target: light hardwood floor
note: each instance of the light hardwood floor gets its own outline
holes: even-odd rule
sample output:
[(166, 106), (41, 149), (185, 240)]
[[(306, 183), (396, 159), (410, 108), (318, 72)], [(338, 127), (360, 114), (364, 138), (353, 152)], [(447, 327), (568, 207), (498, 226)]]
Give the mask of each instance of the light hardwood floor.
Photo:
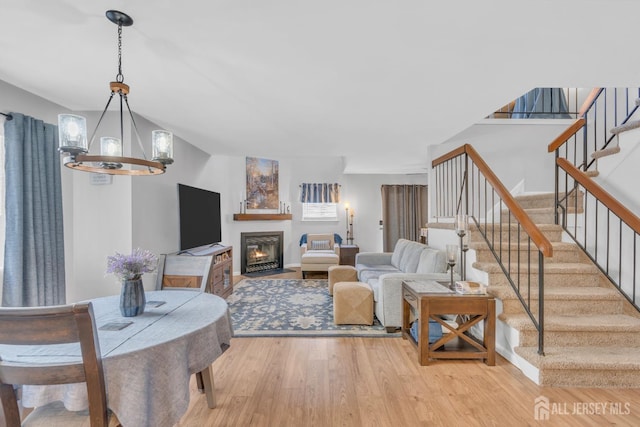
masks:
[[(427, 367), (419, 366), (415, 348), (401, 338), (234, 338), (229, 350), (213, 364), (218, 408), (211, 410), (207, 408), (205, 397), (197, 392), (193, 380), (190, 407), (178, 426), (525, 426), (529, 425), (562, 426), (640, 425), (640, 389), (595, 389), (539, 387), (525, 377), (519, 370), (499, 356), (495, 367), (489, 367), (478, 361), (438, 361)], [(548, 397), (552, 413), (548, 421), (536, 421), (533, 402), (540, 396)]]

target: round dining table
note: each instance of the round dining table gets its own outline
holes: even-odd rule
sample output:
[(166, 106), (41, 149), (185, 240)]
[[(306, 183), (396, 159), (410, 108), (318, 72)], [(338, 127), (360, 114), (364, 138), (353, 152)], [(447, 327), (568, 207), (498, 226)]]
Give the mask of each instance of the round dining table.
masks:
[[(135, 317), (122, 317), (119, 308), (119, 295), (92, 299), (108, 395), (108, 406), (117, 416), (123, 427), (170, 427), (176, 424), (187, 411), (190, 398), (189, 380), (192, 374), (201, 373), (209, 407), (214, 407), (212, 364), (229, 346), (233, 334), (228, 306), (224, 299), (211, 294), (188, 290), (146, 291), (146, 306), (143, 314)], [(22, 386), (22, 406), (33, 407), (61, 399), (68, 410), (85, 410), (87, 406), (86, 383), (49, 386)], [(80, 352), (78, 345), (55, 345), (51, 346), (14, 346), (10, 349), (0, 345), (0, 355), (7, 360), (14, 359), (24, 363), (44, 363), (79, 360)]]

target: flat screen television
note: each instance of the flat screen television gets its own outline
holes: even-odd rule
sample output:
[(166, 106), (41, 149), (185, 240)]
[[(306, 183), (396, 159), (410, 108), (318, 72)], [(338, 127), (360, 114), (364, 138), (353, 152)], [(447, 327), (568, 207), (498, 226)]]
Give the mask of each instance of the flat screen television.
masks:
[(218, 244), (221, 240), (221, 220), (220, 197), (219, 193), (182, 184), (178, 184), (179, 213), (180, 233), (180, 250), (185, 250), (209, 244)]

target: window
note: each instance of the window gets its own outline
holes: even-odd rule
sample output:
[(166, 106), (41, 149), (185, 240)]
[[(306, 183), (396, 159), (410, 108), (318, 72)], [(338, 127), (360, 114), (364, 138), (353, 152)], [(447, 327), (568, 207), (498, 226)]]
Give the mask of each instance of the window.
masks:
[(302, 221), (338, 221), (337, 213), (338, 203), (302, 203)]

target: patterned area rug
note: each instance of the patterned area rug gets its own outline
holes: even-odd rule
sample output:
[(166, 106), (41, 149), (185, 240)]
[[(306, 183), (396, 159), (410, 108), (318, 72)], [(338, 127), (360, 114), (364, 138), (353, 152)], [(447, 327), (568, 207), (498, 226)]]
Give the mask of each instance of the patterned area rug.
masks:
[(375, 337), (398, 337), (401, 333), (388, 333), (375, 317), (373, 325), (336, 325), (333, 321), (333, 301), (328, 292), (327, 279), (308, 280), (292, 279), (246, 279), (234, 286), (233, 293), (227, 300), (230, 310), (235, 337), (278, 336), (315, 336), (330, 337), (334, 336)]

